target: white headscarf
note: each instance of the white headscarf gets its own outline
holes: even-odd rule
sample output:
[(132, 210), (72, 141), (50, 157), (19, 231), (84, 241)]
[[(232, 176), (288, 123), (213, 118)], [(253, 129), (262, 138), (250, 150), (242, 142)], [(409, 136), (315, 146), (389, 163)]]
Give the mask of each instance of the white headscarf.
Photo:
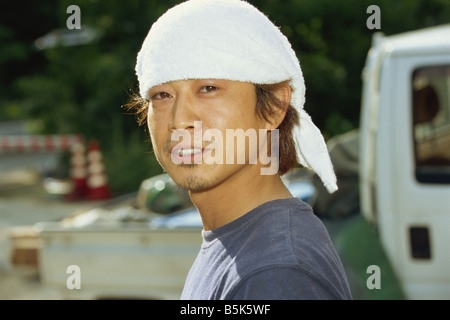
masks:
[(151, 87), (171, 81), (193, 79), (221, 79), (248, 82), (259, 84), (273, 84), (288, 80), (292, 89), (291, 104), (299, 113), (300, 123), (293, 130), (297, 154), (301, 164), (317, 173), (329, 192), (337, 191), (336, 178), (323, 136), (303, 108), (305, 97), (305, 85), (299, 62), (288, 40), (274, 24), (262, 13), (249, 3), (239, 0), (190, 0), (175, 6), (162, 15), (152, 26), (137, 57), (136, 71), (139, 82), (140, 96), (147, 99), (147, 92)]

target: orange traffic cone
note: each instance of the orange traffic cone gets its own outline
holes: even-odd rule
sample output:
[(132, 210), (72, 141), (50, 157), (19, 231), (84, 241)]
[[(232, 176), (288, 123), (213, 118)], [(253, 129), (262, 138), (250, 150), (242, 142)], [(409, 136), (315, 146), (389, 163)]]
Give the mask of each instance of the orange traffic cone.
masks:
[(85, 153), (85, 148), (83, 138), (79, 137), (73, 145), (71, 149), (71, 164), (70, 173), (73, 187), (71, 192), (67, 195), (66, 199), (70, 201), (79, 200), (85, 198), (87, 190), (87, 173)]
[(95, 140), (90, 140), (88, 147), (88, 156), (87, 154), (88, 162), (87, 197), (91, 200), (100, 200), (107, 199), (111, 197), (111, 193), (109, 188), (106, 174), (103, 163), (102, 156), (100, 149), (99, 143)]

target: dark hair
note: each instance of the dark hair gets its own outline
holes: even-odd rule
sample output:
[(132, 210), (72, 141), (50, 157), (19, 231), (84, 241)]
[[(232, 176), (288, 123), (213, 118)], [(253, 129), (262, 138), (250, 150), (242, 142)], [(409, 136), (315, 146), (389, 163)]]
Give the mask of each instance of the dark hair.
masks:
[[(287, 105), (277, 98), (273, 92), (284, 83), (268, 84), (255, 84), (255, 89), (257, 100), (255, 108), (256, 115), (263, 118), (267, 121), (277, 116), (276, 108), (286, 109), (286, 113), (284, 119), (278, 127), (279, 133), (279, 168), (278, 172), (281, 176), (286, 173), (291, 169), (297, 166), (298, 160), (296, 152), (295, 143), (293, 136), (293, 130), (294, 126), (299, 124), (299, 116), (297, 111), (291, 105)], [(133, 94), (128, 102), (124, 107), (135, 115), (139, 126), (144, 125), (147, 120), (149, 101), (144, 99), (138, 94)]]
[(145, 124), (147, 120), (148, 111), (149, 105), (149, 101), (143, 98), (137, 93), (133, 91), (130, 96), (128, 103), (122, 106), (124, 108), (132, 114), (136, 116), (136, 119), (139, 126), (141, 126)]
[(268, 84), (255, 84), (257, 99), (255, 111), (258, 116), (262, 117), (267, 121), (277, 116), (276, 108), (278, 108), (286, 111), (285, 117), (278, 127), (279, 133), (279, 168), (278, 172), (281, 176), (286, 173), (291, 169), (297, 166), (298, 160), (296, 152), (295, 143), (293, 136), (293, 130), (294, 126), (299, 124), (299, 116), (297, 110), (290, 105), (286, 105), (284, 102), (277, 98), (273, 92), (284, 83)]

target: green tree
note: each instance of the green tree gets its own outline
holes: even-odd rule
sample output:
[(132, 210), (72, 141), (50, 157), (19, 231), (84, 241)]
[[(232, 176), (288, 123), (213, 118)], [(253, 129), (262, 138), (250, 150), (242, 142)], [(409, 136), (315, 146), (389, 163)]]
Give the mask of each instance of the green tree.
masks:
[[(0, 12), (0, 112), (0, 120), (21, 116), (23, 116), (20, 106), (20, 98), (18, 93), (14, 88), (14, 84), (17, 79), (31, 74), (43, 72), (46, 64), (46, 60), (41, 53), (34, 48), (33, 43), (35, 39), (52, 28), (56, 23), (56, 18), (54, 14), (55, 1), (44, 0), (39, 2), (35, 1), (29, 1), (25, 6), (23, 2), (11, 0), (3, 0)], [(41, 21), (35, 18), (39, 16), (47, 17)]]
[[(315, 122), (328, 138), (359, 126), (361, 94), (362, 87), (361, 74), (374, 32), (380, 31), (387, 35), (399, 33), (450, 22), (450, 0), (339, 0), (288, 0), (284, 1), (264, 0), (253, 0), (252, 2), (270, 17), (281, 29), (289, 39), (300, 60), (306, 83), (306, 101), (305, 106)], [(366, 26), (366, 21), (370, 15), (365, 12), (370, 5), (377, 5), (381, 11), (381, 30), (369, 30)]]

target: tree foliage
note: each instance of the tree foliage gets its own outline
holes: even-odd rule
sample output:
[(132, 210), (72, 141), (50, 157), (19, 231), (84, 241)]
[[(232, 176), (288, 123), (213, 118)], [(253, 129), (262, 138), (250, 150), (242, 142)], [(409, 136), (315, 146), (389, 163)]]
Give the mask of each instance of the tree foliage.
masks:
[[(129, 115), (121, 108), (137, 85), (134, 69), (137, 53), (152, 23), (169, 8), (181, 1), (135, 0), (120, 1), (100, 0), (50, 0), (30, 1), (25, 5), (17, 1), (5, 0), (2, 5), (7, 8), (0, 13), (1, 68), (0, 79), (0, 117), (17, 117), (34, 121), (34, 130), (43, 133), (83, 133), (88, 139), (94, 138), (100, 141), (104, 151), (109, 172), (117, 183), (116, 189), (134, 188), (138, 182), (160, 170), (153, 157), (144, 155), (150, 148), (145, 128), (137, 128), (134, 117)], [(361, 73), (374, 30), (368, 30), (366, 23), (368, 16), (366, 10), (369, 5), (376, 4), (381, 8), (381, 31), (387, 35), (450, 22), (450, 0), (377, 0), (249, 0), (269, 16), (289, 39), (301, 62), (307, 88), (305, 107), (327, 138), (358, 126), (361, 90)], [(66, 21), (70, 15), (65, 11), (72, 3), (80, 7), (82, 28), (90, 28), (99, 33), (98, 38), (87, 44), (75, 46), (57, 46), (38, 51), (34, 41), (55, 29), (66, 30)]]

